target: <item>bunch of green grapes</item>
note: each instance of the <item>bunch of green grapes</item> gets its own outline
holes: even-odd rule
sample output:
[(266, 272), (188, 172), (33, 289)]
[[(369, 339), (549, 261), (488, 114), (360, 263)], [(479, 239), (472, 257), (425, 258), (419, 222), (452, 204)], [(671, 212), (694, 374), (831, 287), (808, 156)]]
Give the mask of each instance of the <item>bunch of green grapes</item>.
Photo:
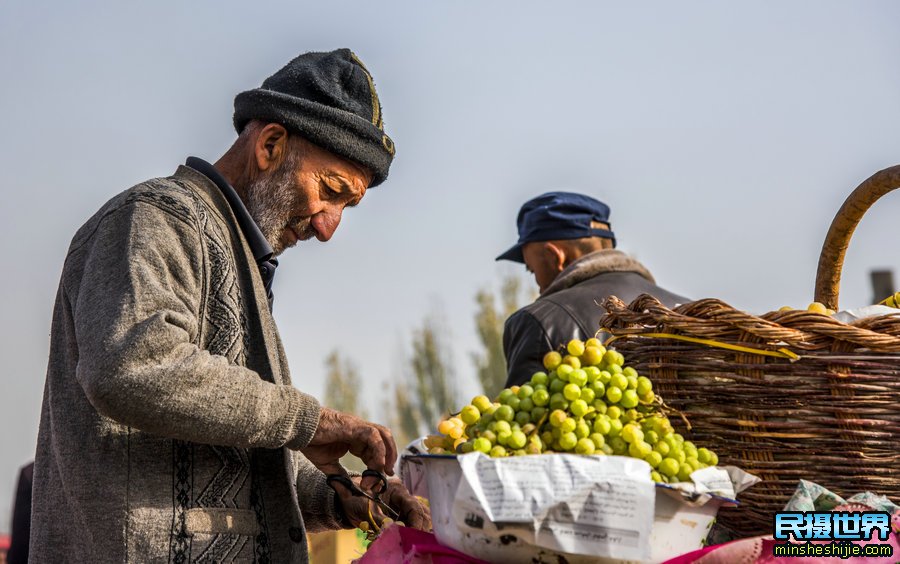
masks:
[(478, 451), (494, 457), (561, 452), (589, 455), (621, 455), (644, 459), (652, 468), (651, 479), (664, 483), (687, 481), (694, 470), (718, 464), (717, 454), (705, 448), (698, 448), (675, 431), (667, 417), (661, 413), (650, 379), (625, 366), (623, 355), (615, 350), (606, 350), (598, 339), (576, 340), (568, 342), (564, 354), (553, 350), (543, 357), (545, 371), (536, 372), (526, 384), (505, 389), (492, 401), (486, 396), (477, 396), (457, 414), (441, 422), (438, 428), (440, 434), (427, 437), (425, 443), (431, 453), (463, 453)]

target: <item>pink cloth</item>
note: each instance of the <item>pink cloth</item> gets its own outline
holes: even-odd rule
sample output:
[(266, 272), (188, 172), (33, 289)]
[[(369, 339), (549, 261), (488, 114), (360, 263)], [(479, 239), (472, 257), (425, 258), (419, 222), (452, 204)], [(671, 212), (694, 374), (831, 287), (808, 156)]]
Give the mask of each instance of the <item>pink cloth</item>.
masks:
[[(900, 540), (897, 535), (900, 531), (900, 510), (892, 516), (892, 533), (888, 541), (861, 541), (855, 544), (863, 545), (874, 544), (890, 544), (894, 550), (892, 558), (876, 557), (852, 557), (845, 559), (837, 557), (774, 557), (773, 548), (776, 543), (780, 544), (785, 541), (776, 541), (770, 536), (756, 537), (734, 541), (729, 543), (708, 547), (667, 560), (664, 564), (809, 564), (883, 564), (900, 561)], [(859, 505), (844, 505), (835, 508), (834, 511), (848, 511), (855, 512), (872, 510), (867, 507)], [(830, 541), (815, 541), (814, 544), (822, 544)]]
[(377, 539), (371, 543), (366, 553), (359, 559), (353, 562), (357, 564), (379, 564), (383, 563), (398, 564), (489, 564), (481, 560), (469, 556), (440, 544), (432, 533), (424, 532), (416, 529), (394, 525), (390, 525), (385, 528)]

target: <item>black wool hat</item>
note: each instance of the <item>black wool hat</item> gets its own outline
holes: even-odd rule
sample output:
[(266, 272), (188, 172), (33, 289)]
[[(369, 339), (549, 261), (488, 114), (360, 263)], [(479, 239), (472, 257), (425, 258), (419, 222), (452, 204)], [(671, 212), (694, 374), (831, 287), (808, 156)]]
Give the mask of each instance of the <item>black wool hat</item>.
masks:
[(239, 134), (252, 119), (280, 124), (326, 150), (365, 166), (373, 172), (373, 179), (369, 187), (378, 185), (386, 179), (395, 151), (393, 141), (384, 133), (380, 104), (371, 75), (356, 55), (347, 48), (325, 53), (311, 52), (298, 56), (277, 72), (265, 80), (260, 88), (239, 93), (235, 99), (234, 125)]

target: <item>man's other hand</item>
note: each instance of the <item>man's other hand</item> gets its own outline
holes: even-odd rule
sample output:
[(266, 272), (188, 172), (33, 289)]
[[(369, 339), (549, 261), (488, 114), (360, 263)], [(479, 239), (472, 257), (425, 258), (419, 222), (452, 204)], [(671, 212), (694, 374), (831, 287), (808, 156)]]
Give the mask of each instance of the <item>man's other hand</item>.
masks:
[[(390, 479), (387, 484), (387, 490), (380, 495), (380, 499), (396, 511), (404, 525), (429, 532), (432, 527), (431, 518), (429, 509), (407, 490), (398, 479)], [(369, 507), (370, 501), (364, 497), (355, 497), (344, 487), (337, 485), (335, 489), (341, 502), (345, 514), (350, 522), (358, 527), (360, 523), (369, 521)], [(371, 503), (372, 516), (378, 526), (381, 527), (386, 517), (374, 503)], [(361, 478), (355, 477), (351, 479), (359, 486)]]
[[(340, 458), (349, 452), (363, 461), (367, 468), (380, 471), (388, 475), (393, 475), (393, 468), (397, 458), (397, 450), (393, 437), (388, 429), (380, 425), (366, 421), (356, 416), (324, 407), (321, 410), (319, 423), (316, 432), (308, 445), (301, 450), (305, 457), (326, 474), (343, 472), (339, 462)], [(366, 484), (369, 488), (375, 484)]]

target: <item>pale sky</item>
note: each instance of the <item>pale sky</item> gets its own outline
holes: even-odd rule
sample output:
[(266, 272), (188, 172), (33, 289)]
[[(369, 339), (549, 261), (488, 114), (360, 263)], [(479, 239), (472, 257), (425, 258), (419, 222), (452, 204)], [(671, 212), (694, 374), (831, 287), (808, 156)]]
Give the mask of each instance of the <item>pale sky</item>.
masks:
[[(295, 2), (240, 3), (232, 1), (80, 2), (8, 0), (0, 4), (0, 190), (0, 249), (6, 275), (0, 278), (2, 381), (0, 412), (0, 531), (7, 531), (17, 469), (33, 457), (47, 358), (51, 312), (64, 256), (73, 233), (107, 198), (149, 177), (170, 175), (189, 154), (215, 161), (236, 137), (231, 125), (234, 94), (252, 88), (300, 52), (351, 47), (373, 72), (397, 155), (387, 182), (369, 192), (360, 207), (348, 212), (331, 243), (309, 242), (284, 254), (275, 284), (277, 317), (297, 387), (323, 398), (323, 360), (337, 346), (360, 366), (370, 415), (386, 422), (387, 383), (398, 376), (413, 328), (431, 311), (441, 312), (451, 339), (459, 388), (469, 398), (476, 390), (470, 353), (476, 350), (474, 293), (523, 267), (496, 264), (493, 258), (515, 241), (515, 213), (525, 200), (554, 188), (585, 192), (609, 203), (620, 247), (643, 261), (663, 286), (689, 297), (717, 297), (754, 312), (811, 302), (818, 254), (829, 223), (847, 194), (874, 171), (899, 163), (900, 117), (900, 4), (893, 2), (541, 2), (521, 1)], [(850, 248), (843, 279), (842, 306), (864, 306), (870, 299), (868, 270), (896, 267), (898, 196), (890, 194), (867, 215)]]

